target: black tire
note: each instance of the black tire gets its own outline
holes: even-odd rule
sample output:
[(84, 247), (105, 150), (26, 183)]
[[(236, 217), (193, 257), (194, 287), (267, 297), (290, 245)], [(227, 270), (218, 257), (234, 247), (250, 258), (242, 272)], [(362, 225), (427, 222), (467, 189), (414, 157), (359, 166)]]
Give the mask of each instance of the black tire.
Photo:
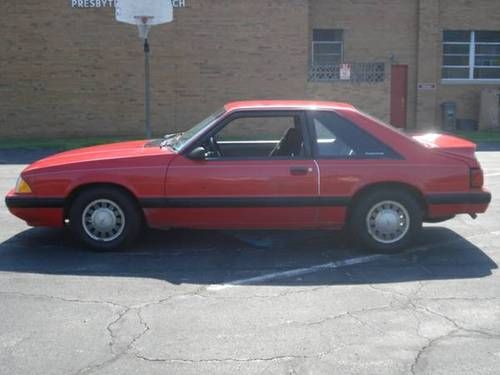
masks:
[[(389, 253), (399, 251), (408, 247), (421, 230), (423, 214), (422, 209), (419, 205), (416, 198), (410, 192), (400, 189), (379, 189), (368, 192), (360, 197), (355, 203), (351, 211), (349, 228), (352, 236), (356, 239), (358, 243), (372, 251), (382, 253)], [(387, 210), (390, 212), (398, 213), (398, 219), (401, 218), (401, 222), (394, 223), (389, 221), (391, 229), (394, 225), (399, 229), (395, 231), (392, 229), (378, 231), (376, 223), (378, 218), (380, 218), (378, 222), (383, 223), (381, 210)], [(389, 220), (393, 220), (393, 217), (389, 216)], [(389, 222), (385, 219), (385, 223)]]
[[(115, 251), (125, 248), (130, 245), (136, 240), (140, 233), (143, 225), (143, 216), (136, 202), (127, 193), (112, 187), (96, 187), (82, 192), (74, 199), (69, 209), (70, 230), (76, 238), (89, 247), (97, 251)], [(89, 214), (93, 212), (91, 208), (86, 209), (94, 203), (101, 206), (109, 212), (118, 212), (113, 220), (115, 224), (118, 222), (118, 229), (114, 232), (110, 231), (110, 235), (106, 238), (99, 240), (91, 237), (92, 232), (89, 228), (91, 224), (84, 225), (83, 217), (84, 213)], [(115, 225), (112, 229), (116, 229)]]

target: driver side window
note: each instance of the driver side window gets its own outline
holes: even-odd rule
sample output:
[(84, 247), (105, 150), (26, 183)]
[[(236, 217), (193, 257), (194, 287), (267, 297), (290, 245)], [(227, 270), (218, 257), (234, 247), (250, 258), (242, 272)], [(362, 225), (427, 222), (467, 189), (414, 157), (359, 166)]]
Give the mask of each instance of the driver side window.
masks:
[(267, 141), (271, 142), (273, 141), (277, 142), (288, 128), (296, 126), (295, 125), (293, 117), (240, 117), (230, 122), (218, 133), (216, 137), (218, 141), (224, 142), (241, 141), (250, 142)]
[(238, 117), (226, 124), (212, 139), (209, 143), (210, 151), (217, 153), (216, 157), (229, 158), (296, 158), (302, 156), (304, 145), (301, 128), (300, 116), (284, 114), (285, 115), (259, 116), (246, 116)]

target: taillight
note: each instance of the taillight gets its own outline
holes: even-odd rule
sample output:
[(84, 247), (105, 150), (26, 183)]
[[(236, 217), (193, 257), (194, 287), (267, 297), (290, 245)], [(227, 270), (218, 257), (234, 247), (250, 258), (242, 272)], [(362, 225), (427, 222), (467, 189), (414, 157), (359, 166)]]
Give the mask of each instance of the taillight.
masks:
[(473, 188), (479, 188), (483, 187), (484, 182), (483, 171), (479, 168), (471, 168), (470, 171), (470, 187)]

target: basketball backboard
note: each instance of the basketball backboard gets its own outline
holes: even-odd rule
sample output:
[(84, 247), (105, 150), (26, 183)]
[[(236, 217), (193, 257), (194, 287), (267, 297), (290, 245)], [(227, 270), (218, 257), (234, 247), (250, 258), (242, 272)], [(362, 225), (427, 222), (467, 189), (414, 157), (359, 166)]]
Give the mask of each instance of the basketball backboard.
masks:
[(116, 11), (115, 15), (117, 21), (135, 25), (139, 25), (143, 24), (151, 26), (171, 22), (173, 19), (173, 8), (171, 0), (115, 0), (115, 7)]

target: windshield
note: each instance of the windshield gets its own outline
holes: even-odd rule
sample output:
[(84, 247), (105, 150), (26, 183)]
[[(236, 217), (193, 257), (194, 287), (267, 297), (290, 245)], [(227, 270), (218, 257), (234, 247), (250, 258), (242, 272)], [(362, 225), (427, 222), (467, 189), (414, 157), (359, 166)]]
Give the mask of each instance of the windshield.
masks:
[(175, 150), (178, 151), (192, 138), (203, 131), (203, 130), (209, 126), (216, 120), (222, 116), (225, 112), (224, 107), (218, 111), (214, 113), (187, 131), (178, 135), (173, 141), (173, 142), (168, 144)]

